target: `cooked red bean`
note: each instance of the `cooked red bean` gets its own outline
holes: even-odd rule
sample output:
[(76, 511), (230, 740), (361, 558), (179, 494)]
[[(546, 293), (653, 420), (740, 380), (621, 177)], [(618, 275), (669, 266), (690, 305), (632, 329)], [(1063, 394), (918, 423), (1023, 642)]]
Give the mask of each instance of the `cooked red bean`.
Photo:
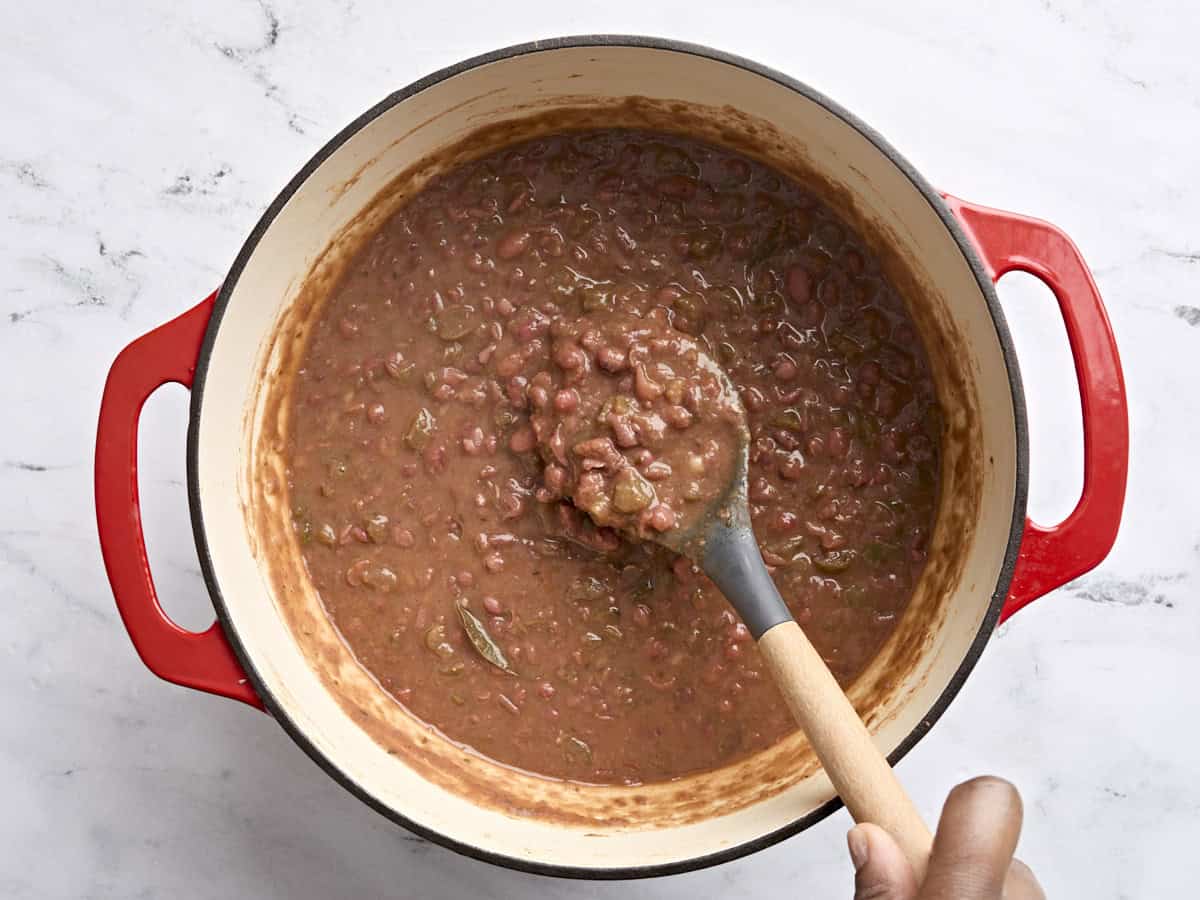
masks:
[(513, 433), (509, 441), (509, 447), (515, 453), (523, 453), (528, 452), (536, 446), (536, 439), (533, 430), (527, 427), (523, 427)]
[(648, 374), (645, 365), (638, 365), (635, 369), (634, 392), (638, 399), (647, 402), (653, 401), (663, 394), (664, 388)]
[(797, 264), (789, 267), (786, 273), (786, 286), (789, 297), (795, 302), (799, 304), (807, 303), (811, 296), (812, 291), (810, 273), (801, 265)]
[(787, 357), (782, 357), (775, 362), (773, 368), (773, 372), (776, 379), (781, 382), (786, 382), (790, 381), (796, 377), (798, 373), (798, 369), (795, 362), (791, 359)]
[(693, 419), (692, 413), (682, 406), (668, 406), (662, 411), (662, 415), (669, 425), (680, 430), (686, 429), (691, 426)]
[(627, 367), (627, 357), (625, 352), (616, 347), (610, 346), (603, 346), (597, 352), (597, 364), (606, 371), (614, 373), (622, 371)]
[(528, 247), (532, 237), (527, 231), (515, 231), (504, 235), (497, 244), (497, 255), (503, 260), (511, 260), (523, 254)]
[(565, 414), (569, 414), (575, 411), (579, 404), (579, 394), (577, 390), (573, 389), (565, 389), (557, 392), (554, 398), (554, 407), (556, 412)]
[[(709, 432), (711, 399), (677, 356), (693, 341), (724, 368), (737, 387), (752, 438), (750, 484), (752, 521), (780, 592), (843, 684), (857, 676), (896, 626), (923, 569), (937, 498), (940, 429), (930, 371), (903, 302), (864, 243), (805, 187), (737, 154), (673, 137), (626, 130), (553, 136), (498, 152), (433, 180), (387, 221), (347, 270), (314, 323), (294, 387), (288, 438), (289, 494), (297, 537), (315, 588), (345, 641), (398, 702), (443, 733), (499, 761), (554, 777), (604, 783), (658, 781), (717, 767), (769, 746), (794, 728), (747, 632), (711, 582), (689, 562), (600, 526), (564, 496), (648, 531), (679, 526), (720, 480), (730, 450)], [(465, 631), (460, 602), (509, 662), (510, 676), (485, 657)], [(626, 324), (613, 332), (596, 323), (607, 315)]]
[(659, 460), (649, 462), (645, 465), (643, 473), (646, 478), (651, 481), (661, 481), (670, 478), (673, 474), (673, 469), (669, 463)]
[(779, 475), (784, 479), (790, 481), (798, 481), (804, 477), (805, 469), (805, 463), (803, 455), (796, 449), (779, 458), (778, 469)]
[(638, 434), (631, 422), (626, 419), (615, 420), (609, 423), (612, 430), (616, 444), (622, 448), (633, 448), (637, 446), (639, 441)]
[(586, 363), (587, 358), (582, 348), (573, 344), (561, 344), (554, 351), (554, 361), (562, 368), (569, 371), (581, 369)]
[(657, 532), (665, 532), (677, 526), (678, 515), (669, 506), (659, 502), (645, 513), (642, 521), (647, 528)]

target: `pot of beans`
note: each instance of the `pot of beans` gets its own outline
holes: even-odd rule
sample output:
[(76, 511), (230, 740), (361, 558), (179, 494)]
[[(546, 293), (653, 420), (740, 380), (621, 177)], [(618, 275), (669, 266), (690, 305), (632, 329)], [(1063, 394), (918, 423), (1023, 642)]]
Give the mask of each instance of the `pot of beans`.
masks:
[[(814, 825), (838, 805), (832, 786), (782, 702), (746, 626), (696, 564), (635, 532), (667, 533), (710, 495), (738, 448), (707, 424), (704, 379), (676, 357), (715, 363), (748, 430), (748, 502), (754, 534), (775, 586), (891, 762), (909, 752), (953, 699), (1000, 620), (1103, 560), (1117, 534), (1127, 470), (1127, 412), (1117, 348), (1095, 284), (1073, 243), (1052, 225), (940, 194), (874, 131), (818, 92), (766, 67), (702, 47), (644, 38), (590, 37), (537, 42), (475, 57), (387, 97), (331, 140), (288, 184), (249, 236), (218, 293), (127, 346), (114, 363), (104, 393), (97, 440), (96, 495), (100, 541), (118, 607), (137, 652), (159, 677), (260, 707), (347, 790), (406, 828), (466, 854), (513, 868), (581, 878), (634, 877), (683, 871), (739, 857)], [(1022, 381), (993, 281), (1012, 268), (1033, 273), (1054, 291), (1067, 327), (1082, 397), (1085, 473), (1082, 497), (1069, 518), (1050, 528), (1026, 519), (1027, 447)], [(189, 386), (188, 491), (197, 548), (218, 621), (201, 634), (174, 625), (159, 608), (145, 554), (136, 488), (137, 419), (145, 397), (168, 380)]]

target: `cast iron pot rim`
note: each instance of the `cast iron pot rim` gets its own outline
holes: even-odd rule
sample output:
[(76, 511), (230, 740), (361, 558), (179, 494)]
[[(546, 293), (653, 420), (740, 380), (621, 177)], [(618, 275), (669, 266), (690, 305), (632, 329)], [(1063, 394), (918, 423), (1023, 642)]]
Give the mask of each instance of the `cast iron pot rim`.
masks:
[(221, 625), (250, 682), (269, 713), (312, 760), (358, 799), (409, 831), (463, 855), (515, 870), (553, 877), (599, 880), (646, 878), (688, 872), (734, 860), (774, 845), (823, 820), (843, 805), (837, 797), (796, 820), (768, 834), (724, 850), (674, 862), (649, 865), (600, 868), (545, 863), (517, 858), (465, 843), (413, 821), (379, 801), (321, 752), (288, 715), (272, 694), (245, 649), (225, 603), (210, 554), (201, 506), (198, 471), (199, 423), (212, 349), (224, 314), (241, 273), (268, 227), (309, 176), (352, 136), (392, 107), (436, 84), (474, 68), (526, 54), (550, 50), (593, 47), (632, 47), (689, 54), (747, 70), (788, 88), (819, 105), (857, 130), (905, 174), (939, 217), (967, 261), (984, 296), (1000, 343), (1013, 398), (1017, 452), (1013, 516), (1003, 565), (985, 617), (961, 664), (933, 706), (888, 758), (893, 766), (928, 732), (960, 690), (996, 626), (1013, 575), (1024, 526), (1027, 500), (1028, 448), (1025, 401), (1014, 347), (994, 286), (974, 248), (938, 192), (881, 135), (831, 99), (795, 79), (748, 59), (701, 45), (671, 39), (626, 35), (582, 35), (532, 41), (485, 53), (441, 69), (388, 96), (347, 125), (305, 164), (265, 211), (240, 250), (218, 294), (198, 356), (191, 395), (187, 441), (187, 482), (189, 507), (201, 571)]

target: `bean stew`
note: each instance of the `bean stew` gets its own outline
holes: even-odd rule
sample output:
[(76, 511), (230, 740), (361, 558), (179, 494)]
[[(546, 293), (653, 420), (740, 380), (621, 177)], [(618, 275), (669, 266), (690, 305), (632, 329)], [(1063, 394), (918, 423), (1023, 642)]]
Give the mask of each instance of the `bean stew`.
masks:
[[(504, 149), (441, 175), (408, 200), (357, 253), (314, 320), (291, 393), (287, 457), (293, 524), (309, 574), (330, 618), (363, 667), (409, 712), (450, 739), (496, 761), (548, 777), (603, 784), (644, 784), (717, 768), (771, 745), (795, 729), (746, 629), (713, 584), (684, 558), (629, 536), (680, 527), (726, 478), (739, 427), (750, 431), (750, 514), (764, 557), (791, 610), (843, 685), (857, 677), (897, 625), (923, 569), (937, 502), (940, 424), (934, 384), (915, 326), (867, 245), (807, 187), (748, 157), (680, 136), (613, 129), (562, 133)], [(705, 361), (716, 361), (737, 390), (736, 399), (722, 391)]]

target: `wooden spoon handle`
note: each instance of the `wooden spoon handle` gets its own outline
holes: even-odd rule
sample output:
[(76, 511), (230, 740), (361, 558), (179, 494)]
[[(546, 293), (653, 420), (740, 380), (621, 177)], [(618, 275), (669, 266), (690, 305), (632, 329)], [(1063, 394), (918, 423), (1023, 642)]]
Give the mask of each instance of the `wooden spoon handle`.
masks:
[(815, 750), (840, 797), (856, 822), (871, 822), (885, 829), (897, 842), (915, 871), (919, 884), (923, 881), (933, 839), (911, 800), (827, 666), (795, 620), (773, 626), (760, 636), (758, 645), (792, 713)]

